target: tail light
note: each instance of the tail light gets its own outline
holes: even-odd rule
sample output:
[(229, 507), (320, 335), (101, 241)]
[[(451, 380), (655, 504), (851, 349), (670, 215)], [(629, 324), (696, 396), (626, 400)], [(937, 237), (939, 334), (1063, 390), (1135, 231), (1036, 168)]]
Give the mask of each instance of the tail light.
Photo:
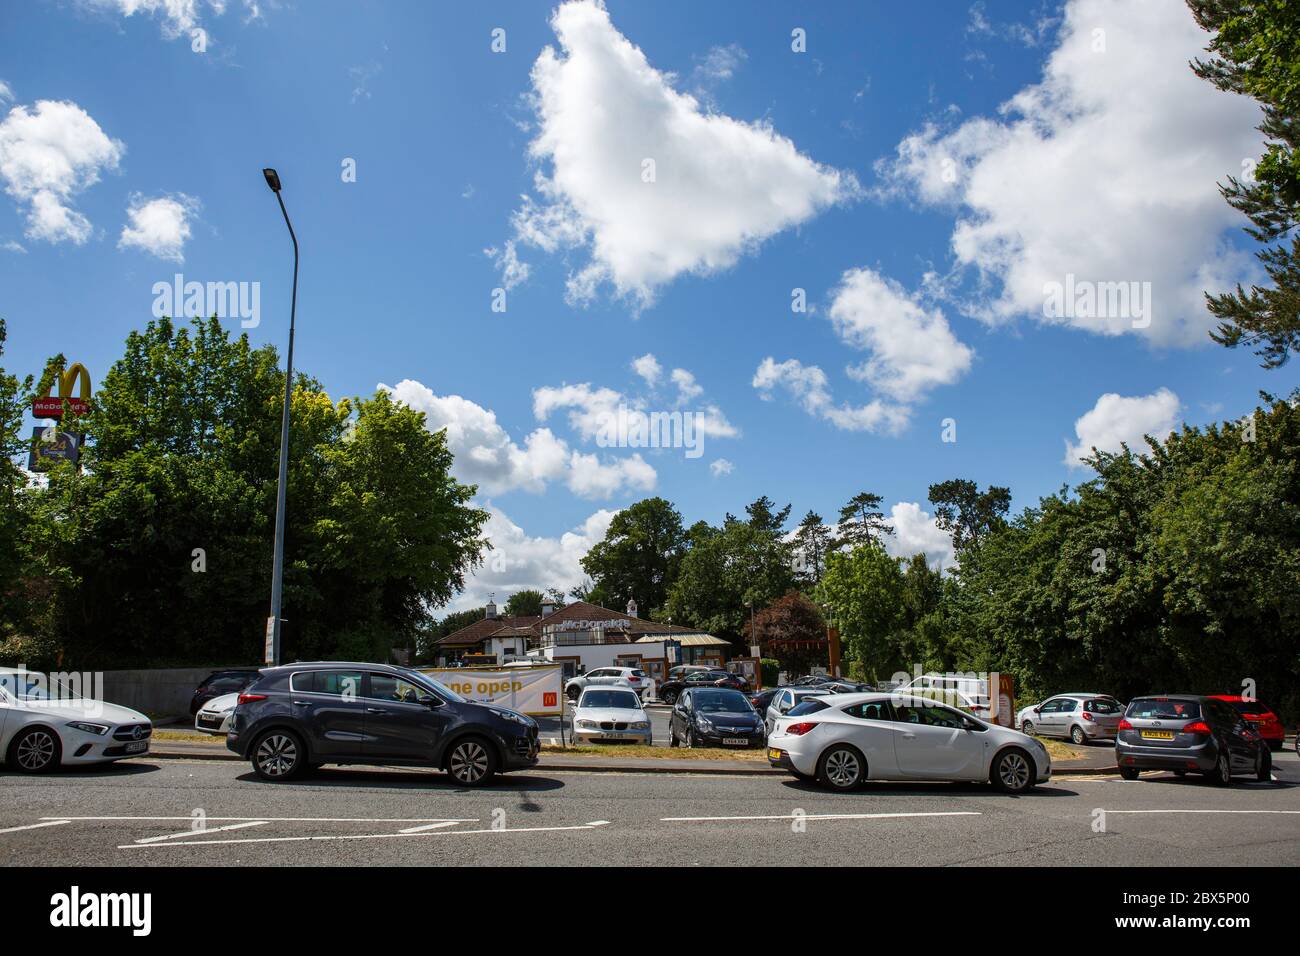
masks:
[(1125, 718), (1120, 720), (1117, 729), (1121, 731), (1134, 729), (1131, 723)]
[(266, 695), (241, 693), (238, 698), (238, 704), (241, 705), (248, 703), (259, 701), (267, 699)]
[(817, 726), (817, 722), (799, 722), (791, 725), (785, 728), (785, 732), (790, 735), (801, 736), (807, 733)]
[(1094, 720), (1093, 715), (1085, 710), (1081, 715), (1082, 719), (1090, 722)]
[(1185, 725), (1182, 729), (1183, 733), (1206, 735), (1211, 735), (1211, 728), (1203, 721), (1198, 720)]

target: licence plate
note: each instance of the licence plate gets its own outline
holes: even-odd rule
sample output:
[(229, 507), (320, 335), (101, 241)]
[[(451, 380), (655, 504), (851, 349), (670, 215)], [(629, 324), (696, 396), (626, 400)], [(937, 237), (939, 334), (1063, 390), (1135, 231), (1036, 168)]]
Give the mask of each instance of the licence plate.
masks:
[(607, 732), (600, 735), (601, 739), (614, 740), (627, 740), (636, 739), (633, 735), (614, 732)]
[(136, 741), (134, 742), (129, 742), (125, 745), (124, 752), (127, 753), (137, 753), (146, 752), (148, 748), (148, 741)]
[(768, 756), (770, 760), (780, 760), (782, 752), (778, 749), (774, 748), (769, 748), (768, 752)]
[(1174, 738), (1174, 734), (1172, 731), (1144, 730), (1140, 732), (1141, 737), (1145, 739), (1153, 739), (1170, 740)]
[(724, 737), (722, 741), (724, 745), (748, 746), (749, 742), (748, 738)]

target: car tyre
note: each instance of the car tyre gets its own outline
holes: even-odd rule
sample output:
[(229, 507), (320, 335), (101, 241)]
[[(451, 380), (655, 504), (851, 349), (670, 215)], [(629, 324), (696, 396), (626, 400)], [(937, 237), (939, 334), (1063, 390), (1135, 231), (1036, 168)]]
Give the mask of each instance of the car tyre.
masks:
[(670, 706), (674, 704), (677, 698), (677, 692), (673, 690), (667, 690), (663, 692), (661, 699), (663, 703)]
[(1174, 770), (1173, 773), (1177, 778), (1185, 778), (1187, 774), (1187, 770), (1183, 770)]
[(860, 752), (851, 746), (839, 745), (827, 749), (820, 757), (817, 767), (817, 779), (823, 785), (831, 789), (844, 792), (856, 789), (866, 778), (866, 762)]
[(26, 774), (41, 774), (51, 772), (61, 764), (61, 745), (58, 735), (51, 729), (44, 727), (32, 727), (16, 735), (10, 747), (7, 762), (10, 767)]
[(1256, 779), (1260, 782), (1270, 782), (1272, 779), (1271, 752), (1266, 748), (1260, 748), (1257, 758), (1256, 771)]
[(1022, 732), (1027, 735), (1032, 736), (1035, 731), (1034, 724), (1029, 720), (1025, 720), (1022, 724)]
[(702, 746), (702, 743), (695, 730), (692, 728), (687, 730), (686, 747), (692, 749)]
[(1209, 780), (1216, 786), (1225, 787), (1230, 786), (1232, 781), (1231, 769), (1228, 756), (1225, 752), (1220, 751), (1216, 764), (1209, 776)]
[(575, 686), (566, 687), (566, 695), (571, 702), (575, 702), (579, 699), (581, 692), (581, 688)]
[(1121, 767), (1119, 772), (1122, 779), (1126, 781), (1133, 781), (1138, 780), (1140, 772), (1137, 768), (1129, 767)]
[(485, 785), (498, 772), (498, 759), (492, 745), (484, 738), (473, 736), (456, 741), (448, 754), (445, 768), (454, 781), (462, 786), (475, 787)]
[(680, 742), (676, 735), (675, 730), (670, 727), (670, 731), (669, 748), (677, 748), (680, 746)]
[(251, 751), (253, 769), (260, 778), (272, 782), (284, 782), (301, 774), (309, 762), (302, 739), (293, 731), (275, 728), (265, 732), (258, 737)]
[(1076, 725), (1071, 728), (1071, 741), (1077, 746), (1085, 746), (1087, 743), (1087, 737), (1082, 727)]
[(991, 774), (991, 779), (995, 786), (1002, 792), (1015, 795), (1022, 793), (1034, 786), (1036, 771), (1035, 763), (1027, 752), (1017, 747), (1011, 747), (1002, 751), (995, 757)]

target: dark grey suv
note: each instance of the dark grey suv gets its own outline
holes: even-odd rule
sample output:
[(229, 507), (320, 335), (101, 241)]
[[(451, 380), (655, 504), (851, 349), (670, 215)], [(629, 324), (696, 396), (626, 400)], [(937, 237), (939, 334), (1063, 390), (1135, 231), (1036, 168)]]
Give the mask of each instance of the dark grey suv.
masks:
[(1135, 698), (1130, 702), (1119, 725), (1116, 740), (1116, 757), (1121, 776), (1126, 780), (1136, 780), (1141, 770), (1167, 770), (1182, 778), (1188, 773), (1205, 774), (1213, 783), (1228, 786), (1234, 776), (1250, 776), (1260, 781), (1271, 780), (1271, 752), (1259, 735), (1233, 707), (1210, 696), (1172, 694)]
[(536, 765), (539, 746), (537, 724), (532, 718), (493, 704), (471, 702), (425, 674), (403, 668), (370, 663), (312, 662), (265, 669), (241, 694), (227, 739), (227, 747), (252, 763), (255, 772), (265, 780), (284, 781), (323, 764), (429, 765), (444, 769), (457, 783), (468, 786), (483, 785), (497, 773)]

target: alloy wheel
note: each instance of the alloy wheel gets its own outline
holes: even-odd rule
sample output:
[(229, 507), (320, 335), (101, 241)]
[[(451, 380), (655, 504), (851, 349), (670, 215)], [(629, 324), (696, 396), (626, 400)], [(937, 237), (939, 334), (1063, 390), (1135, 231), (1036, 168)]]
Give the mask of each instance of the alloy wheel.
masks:
[(826, 775), (833, 785), (841, 789), (849, 787), (856, 783), (860, 773), (860, 764), (856, 756), (848, 750), (837, 750), (826, 757), (825, 770)]
[(1022, 725), (1022, 732), (1028, 735), (1033, 736), (1035, 728), (1033, 724), (1030, 720), (1025, 720)]
[(999, 778), (1005, 789), (1014, 792), (1024, 789), (1029, 782), (1030, 770), (1028, 762), (1024, 756), (1018, 752), (1012, 750), (1001, 758), (998, 765)]
[(483, 779), (487, 772), (489, 764), (488, 753), (479, 742), (471, 740), (459, 744), (452, 753), (449, 763), (449, 771), (456, 780), (463, 783), (476, 783)]
[(1081, 727), (1075, 726), (1072, 730), (1071, 734), (1073, 743), (1077, 745), (1083, 745), (1086, 741), (1085, 735), (1083, 730)]
[(29, 733), (19, 742), (16, 752), (16, 760), (22, 769), (31, 772), (37, 772), (46, 768), (54, 758), (56, 744), (51, 734), (41, 729)]
[(258, 746), (256, 757), (258, 768), (269, 777), (282, 777), (292, 772), (298, 761), (298, 748), (296, 742), (285, 734), (270, 734)]

